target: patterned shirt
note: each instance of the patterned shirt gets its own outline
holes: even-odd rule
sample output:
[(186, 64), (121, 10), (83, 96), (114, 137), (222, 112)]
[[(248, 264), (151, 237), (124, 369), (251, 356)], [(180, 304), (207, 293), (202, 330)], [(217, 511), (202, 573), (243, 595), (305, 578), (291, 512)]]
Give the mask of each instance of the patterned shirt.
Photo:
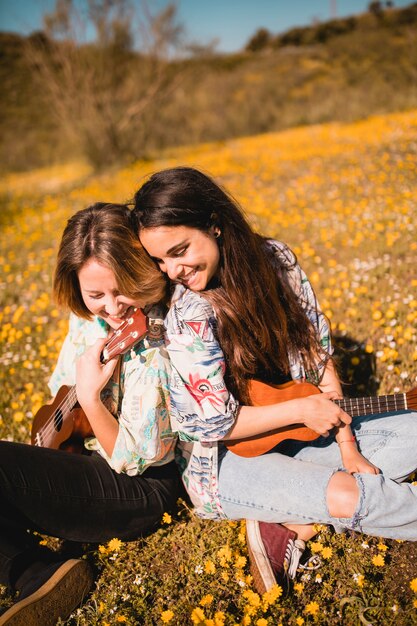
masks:
[[(216, 337), (216, 321), (212, 307), (202, 295), (190, 291), (181, 285), (176, 285), (171, 306), (165, 321), (168, 350), (171, 362), (171, 422), (173, 430), (179, 432), (178, 461), (185, 486), (196, 509), (197, 514), (204, 518), (220, 519), (225, 517), (218, 498), (218, 467), (219, 443), (228, 433), (236, 420), (239, 404), (227, 389), (224, 382), (225, 362), (223, 353)], [(281, 242), (269, 240), (266, 243), (282, 263), (287, 267), (289, 280), (306, 314), (316, 329), (324, 352), (329, 356), (332, 352), (329, 328), (325, 317), (321, 312), (311, 285), (290, 249)], [(326, 359), (321, 360), (314, 371), (305, 371), (300, 355), (289, 354), (290, 370), (292, 379), (304, 379), (317, 384), (324, 370)]]
[[(171, 429), (169, 415), (169, 389), (170, 367), (162, 333), (163, 315), (160, 307), (154, 306), (147, 314), (150, 332), (121, 357), (120, 380), (111, 379), (103, 390), (101, 396), (103, 403), (118, 419), (119, 431), (111, 457), (108, 456), (95, 437), (85, 440), (85, 446), (90, 450), (95, 450), (104, 457), (112, 468), (118, 473), (124, 472), (131, 476), (143, 473), (151, 465), (163, 465), (173, 460), (176, 438)], [(109, 326), (97, 316), (90, 322), (71, 314), (68, 334), (63, 345), (54, 371), (48, 385), (54, 395), (62, 385), (75, 385), (75, 366), (77, 358), (99, 338), (107, 337)], [(158, 327), (162, 329), (159, 334), (155, 331)]]

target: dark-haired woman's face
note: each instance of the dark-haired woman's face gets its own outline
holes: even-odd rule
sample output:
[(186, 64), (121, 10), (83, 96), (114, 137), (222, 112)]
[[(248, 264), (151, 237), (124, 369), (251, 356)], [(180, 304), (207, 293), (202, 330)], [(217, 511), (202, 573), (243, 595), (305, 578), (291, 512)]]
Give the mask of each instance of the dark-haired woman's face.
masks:
[(203, 291), (217, 272), (220, 256), (219, 248), (216, 239), (211, 231), (206, 233), (194, 228), (183, 226), (161, 226), (153, 228), (142, 229), (140, 233), (140, 241), (149, 254), (159, 265), (161, 270), (166, 273), (172, 281), (179, 282), (193, 291)]

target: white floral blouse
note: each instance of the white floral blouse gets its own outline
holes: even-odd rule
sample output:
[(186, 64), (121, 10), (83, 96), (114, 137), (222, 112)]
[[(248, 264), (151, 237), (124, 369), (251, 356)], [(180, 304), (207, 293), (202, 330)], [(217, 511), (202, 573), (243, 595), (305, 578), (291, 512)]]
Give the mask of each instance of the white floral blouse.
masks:
[[(196, 509), (197, 514), (202, 517), (216, 519), (225, 517), (218, 499), (218, 459), (219, 443), (227, 434), (233, 426), (239, 407), (238, 403), (225, 386), (224, 377), (225, 366), (224, 357), (216, 336), (216, 322), (212, 307), (200, 294), (191, 292), (181, 285), (176, 285), (171, 306), (165, 321), (167, 340), (167, 347), (171, 362), (171, 421), (173, 430), (178, 432), (179, 438), (177, 458), (185, 486)], [(286, 244), (268, 239), (267, 244), (287, 267), (290, 282), (308, 317), (316, 328), (324, 352), (330, 355), (332, 351), (329, 327), (320, 309), (312, 287), (305, 274), (297, 263), (294, 255)], [(300, 355), (289, 355), (292, 379), (305, 379), (315, 383), (319, 382), (326, 360), (321, 360), (314, 371), (305, 372)]]
[[(170, 403), (169, 392), (170, 365), (161, 330), (160, 334), (153, 332), (154, 338), (147, 336), (136, 344), (125, 354), (121, 357), (120, 380), (115, 381), (111, 379), (102, 392), (102, 400), (118, 420), (119, 430), (112, 456), (107, 455), (95, 437), (85, 439), (85, 446), (90, 450), (95, 450), (104, 457), (112, 468), (118, 473), (124, 472), (131, 476), (143, 473), (151, 465), (163, 465), (173, 460), (176, 437), (171, 431), (169, 412)], [(102, 320), (96, 317), (90, 321), (80, 319), (71, 313), (68, 333), (65, 339), (54, 371), (48, 384), (54, 396), (61, 386), (75, 384), (75, 366), (77, 358), (99, 338), (107, 337), (109, 326)], [(161, 309), (155, 306), (146, 314), (154, 330), (157, 324), (162, 326), (163, 320)]]

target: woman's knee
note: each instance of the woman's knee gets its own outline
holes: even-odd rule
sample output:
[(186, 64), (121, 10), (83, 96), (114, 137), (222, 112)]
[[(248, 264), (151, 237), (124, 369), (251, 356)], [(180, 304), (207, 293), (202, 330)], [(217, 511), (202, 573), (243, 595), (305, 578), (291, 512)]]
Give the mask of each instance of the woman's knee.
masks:
[(333, 474), (329, 482), (327, 493), (327, 504), (329, 512), (332, 517), (343, 518), (351, 518), (354, 514), (357, 507), (359, 496), (359, 489), (355, 479), (352, 475), (340, 471)]

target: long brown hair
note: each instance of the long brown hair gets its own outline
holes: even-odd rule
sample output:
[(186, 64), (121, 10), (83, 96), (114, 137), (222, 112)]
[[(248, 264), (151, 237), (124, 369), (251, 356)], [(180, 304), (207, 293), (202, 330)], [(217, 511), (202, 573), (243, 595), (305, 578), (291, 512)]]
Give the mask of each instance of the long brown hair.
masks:
[(164, 226), (186, 226), (206, 232), (214, 225), (221, 233), (217, 240), (220, 251), (220, 263), (216, 276), (219, 283), (202, 293), (212, 305), (216, 314), (219, 340), (229, 369), (228, 384), (241, 402), (248, 402), (248, 379), (258, 377), (261, 370), (273, 379), (275, 372), (289, 373), (288, 353), (300, 354), (307, 369), (314, 369), (318, 357), (322, 352), (318, 337), (289, 281), (289, 272), (296, 262), (294, 255), (276, 255), (264, 238), (254, 232), (236, 201), (209, 177), (194, 168), (179, 167), (161, 171), (153, 175), (135, 194), (133, 212), (137, 220), (139, 230)]
[(58, 304), (67, 308), (82, 318), (91, 319), (91, 315), (82, 298), (78, 277), (78, 272), (91, 257), (114, 271), (121, 294), (133, 299), (143, 299), (150, 303), (155, 303), (166, 298), (167, 280), (144, 250), (133, 227), (130, 210), (126, 205), (99, 202), (79, 211), (70, 218), (64, 230), (60, 244), (53, 282), (53, 293)]

